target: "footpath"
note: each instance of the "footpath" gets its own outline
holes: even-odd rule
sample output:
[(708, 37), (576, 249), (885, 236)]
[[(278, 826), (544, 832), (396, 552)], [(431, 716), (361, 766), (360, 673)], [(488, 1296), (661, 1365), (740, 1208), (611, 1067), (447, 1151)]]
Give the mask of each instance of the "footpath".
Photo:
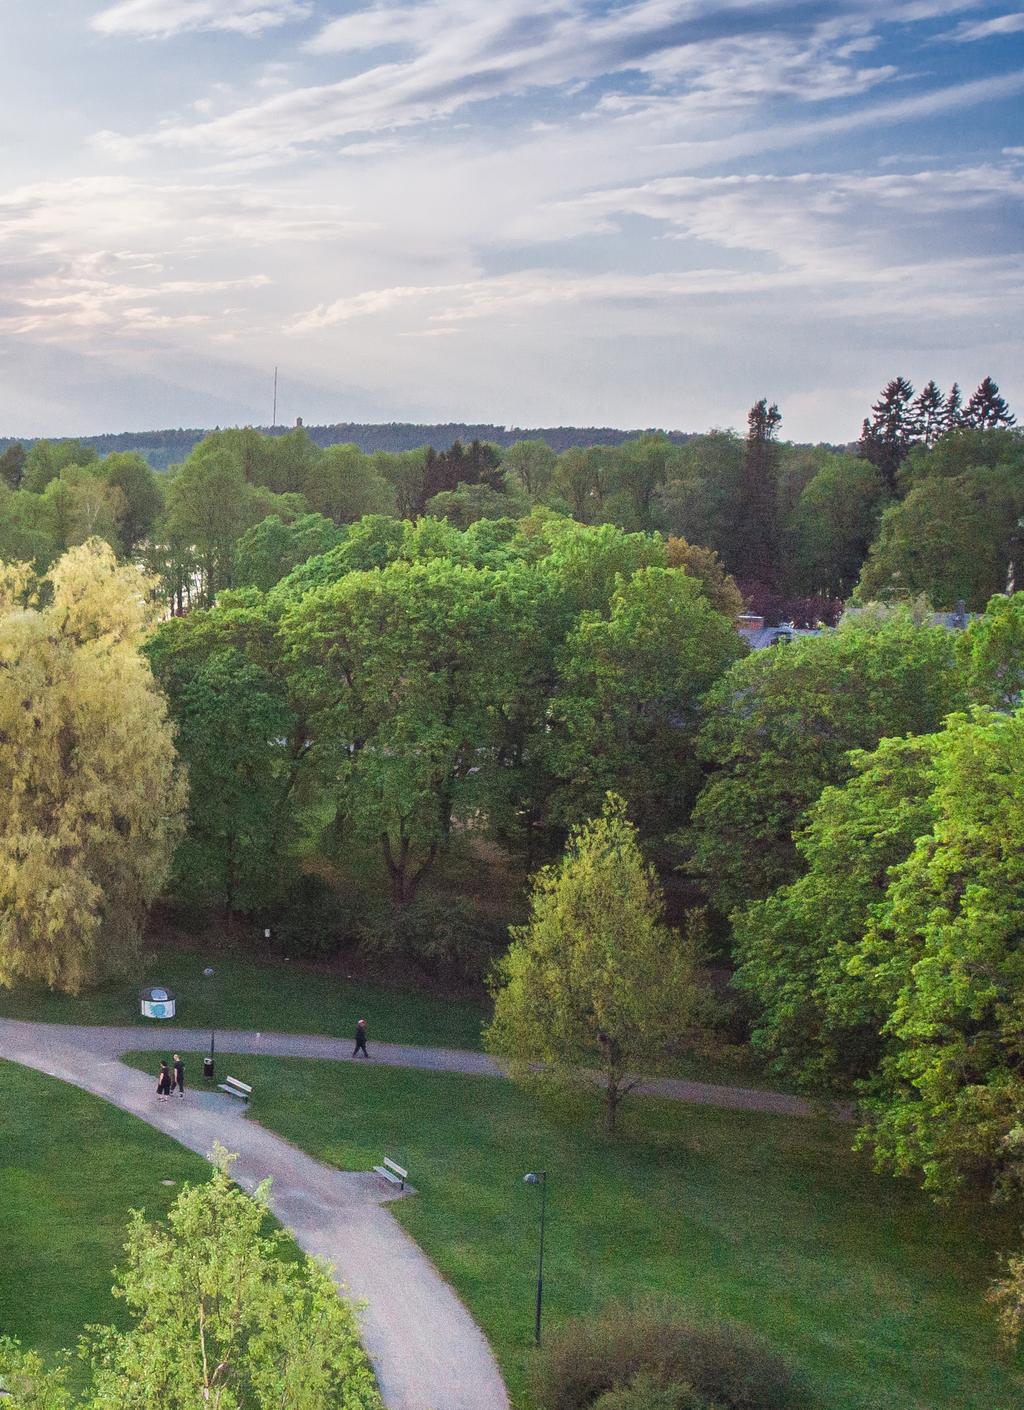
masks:
[[(233, 1098), (196, 1086), (181, 1100), (155, 1101), (153, 1077), (120, 1063), (118, 1054), (131, 1049), (201, 1050), (206, 1034), (179, 1029), (158, 1031), (63, 1026), (0, 1019), (0, 1056), (79, 1087), (133, 1114), (205, 1158), (218, 1140), (238, 1157), (231, 1174), (250, 1193), (268, 1175), (271, 1179), (270, 1207), (306, 1253), (326, 1259), (334, 1268), (340, 1292), (364, 1304), (359, 1313), (362, 1337), (389, 1410), (508, 1410), (506, 1390), (489, 1344), (450, 1286), (385, 1207), (400, 1195), (371, 1172), (340, 1172), (321, 1164), (257, 1124)], [(279, 1052), (256, 1035), (223, 1034), (224, 1052)], [(323, 1056), (301, 1049), (302, 1040), (294, 1039), (293, 1056)]]

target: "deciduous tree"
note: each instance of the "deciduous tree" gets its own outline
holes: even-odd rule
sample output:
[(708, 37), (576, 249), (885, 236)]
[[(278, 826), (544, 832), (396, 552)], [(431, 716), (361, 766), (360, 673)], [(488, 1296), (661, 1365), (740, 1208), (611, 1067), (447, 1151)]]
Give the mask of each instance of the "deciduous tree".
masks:
[(529, 923), (512, 929), (512, 946), (497, 968), (494, 984), (495, 1013), (484, 1034), (487, 1049), (504, 1060), (520, 1080), (535, 1080), (530, 1070), (539, 1063), (550, 1080), (592, 1082), (595, 1067), (600, 1074), (606, 1132), (614, 1131), (618, 1106), (635, 1084), (637, 1071), (654, 1072), (674, 1045), (691, 1032), (703, 1004), (699, 959), (692, 943), (665, 926), (661, 896), (652, 869), (645, 864), (623, 800), (610, 794), (601, 815), (572, 833), (563, 860), (536, 874)]
[(146, 909), (167, 877), (185, 803), (184, 777), (178, 767), (166, 705), (138, 648), (155, 615), (150, 582), (134, 568), (117, 568), (110, 547), (95, 540), (67, 554), (48, 575), (49, 604), (22, 609), (15, 595), (0, 605), (0, 779), (5, 804), (0, 825), (0, 984), (25, 979), (73, 992), (124, 962), (135, 946)]

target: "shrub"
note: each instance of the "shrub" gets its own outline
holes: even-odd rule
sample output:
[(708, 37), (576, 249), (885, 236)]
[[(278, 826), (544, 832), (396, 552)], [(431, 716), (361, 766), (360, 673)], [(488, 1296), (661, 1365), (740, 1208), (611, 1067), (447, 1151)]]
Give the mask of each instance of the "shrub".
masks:
[[(746, 1329), (730, 1324), (705, 1324), (687, 1319), (672, 1308), (656, 1303), (643, 1306), (613, 1304), (595, 1319), (572, 1321), (551, 1336), (535, 1368), (532, 1403), (540, 1410), (636, 1410), (712, 1410), (794, 1410), (806, 1403), (804, 1393), (787, 1365)], [(676, 1401), (664, 1399), (663, 1391), (676, 1395)]]
[(351, 939), (358, 929), (361, 921), (361, 909), (358, 899), (343, 897), (318, 876), (302, 874), (290, 889), (280, 907), (273, 929), (275, 947), (282, 953), (295, 958), (324, 959), (332, 957), (346, 940)]
[(491, 918), (482, 915), (470, 901), (462, 897), (424, 894), (408, 906), (392, 909), (364, 931), (364, 944), (368, 951), (413, 962), (425, 974), (432, 978), (456, 982), (480, 983), (489, 971), (496, 956), (507, 940), (507, 928)]
[(627, 1386), (619, 1387), (605, 1393), (595, 1402), (594, 1410), (720, 1410), (719, 1406), (699, 1395), (691, 1386), (683, 1384), (659, 1385), (657, 1379), (646, 1373), (641, 1373)]

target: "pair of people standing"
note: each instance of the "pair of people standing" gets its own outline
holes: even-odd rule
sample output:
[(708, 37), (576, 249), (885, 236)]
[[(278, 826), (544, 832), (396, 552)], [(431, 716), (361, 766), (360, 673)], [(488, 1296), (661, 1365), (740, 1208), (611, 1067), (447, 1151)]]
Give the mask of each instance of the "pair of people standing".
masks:
[(161, 1060), (158, 1075), (157, 1095), (159, 1100), (166, 1100), (176, 1089), (180, 1097), (184, 1097), (185, 1089), (184, 1064), (179, 1054), (175, 1053), (173, 1057), (173, 1067), (170, 1068), (166, 1060)]

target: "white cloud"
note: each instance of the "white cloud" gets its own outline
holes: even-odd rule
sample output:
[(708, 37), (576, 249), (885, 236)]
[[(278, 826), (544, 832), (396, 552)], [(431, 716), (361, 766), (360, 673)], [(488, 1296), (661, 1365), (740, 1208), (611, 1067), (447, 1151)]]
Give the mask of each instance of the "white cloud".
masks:
[(1024, 32), (1024, 12), (1015, 12), (984, 20), (972, 22), (965, 21), (941, 38), (957, 42), (974, 42)]
[(306, 17), (313, 7), (305, 0), (121, 0), (94, 15), (90, 27), (102, 34), (112, 36), (124, 35), (151, 38), (166, 38), (186, 32), (218, 30), (257, 36), (268, 30)]

